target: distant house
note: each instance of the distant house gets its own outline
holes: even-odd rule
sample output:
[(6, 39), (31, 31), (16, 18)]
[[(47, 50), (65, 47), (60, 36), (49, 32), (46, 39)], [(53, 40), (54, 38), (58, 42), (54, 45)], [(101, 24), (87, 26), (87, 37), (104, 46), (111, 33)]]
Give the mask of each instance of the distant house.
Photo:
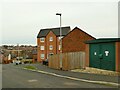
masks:
[(33, 63), (37, 62), (37, 50), (35, 48), (32, 52), (33, 58)]
[(4, 56), (3, 53), (0, 52), (0, 64), (4, 63), (3, 62), (3, 60)]
[(72, 52), (85, 51), (85, 46), (86, 46), (84, 42), (88, 40), (94, 40), (95, 38), (82, 30), (77, 27), (75, 27), (72, 31), (67, 34), (62, 40), (62, 52), (64, 53), (68, 52)]
[(66, 35), (70, 32), (70, 27), (69, 26), (67, 27), (62, 27), (61, 31), (62, 29), (62, 37), (60, 37), (60, 28), (55, 28), (43, 29), (42, 28), (38, 34), (37, 39), (37, 60), (38, 62), (42, 62), (43, 60), (47, 59), (49, 55), (58, 54), (60, 51), (60, 38), (64, 37)]

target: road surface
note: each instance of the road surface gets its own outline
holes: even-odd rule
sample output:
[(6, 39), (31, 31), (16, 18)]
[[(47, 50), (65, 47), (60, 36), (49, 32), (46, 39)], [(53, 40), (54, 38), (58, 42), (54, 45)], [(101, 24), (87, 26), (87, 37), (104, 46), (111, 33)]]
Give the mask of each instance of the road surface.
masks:
[(103, 85), (97, 84), (89, 83), (78, 81), (67, 79), (59, 77), (57, 77), (53, 76), (40, 73), (24, 70), (12, 64), (6, 64), (2, 65), (2, 88), (115, 88), (112, 86)]

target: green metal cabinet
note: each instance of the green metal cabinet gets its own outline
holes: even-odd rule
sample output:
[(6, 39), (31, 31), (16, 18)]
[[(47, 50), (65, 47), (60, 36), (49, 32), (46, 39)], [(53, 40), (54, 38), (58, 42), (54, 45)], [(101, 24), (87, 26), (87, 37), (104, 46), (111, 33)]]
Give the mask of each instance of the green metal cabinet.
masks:
[(90, 47), (90, 65), (89, 63), (90, 67), (100, 68), (100, 62), (99, 55), (100, 51), (99, 53), (100, 47), (99, 49), (99, 44), (91, 44)]
[(90, 49), (89, 47), (90, 53), (90, 58), (89, 56), (90, 61), (89, 65), (91, 66), (89, 67), (93, 67), (101, 69), (110, 70), (115, 71), (115, 42), (110, 43), (112, 42), (108, 43), (94, 43), (90, 44)]

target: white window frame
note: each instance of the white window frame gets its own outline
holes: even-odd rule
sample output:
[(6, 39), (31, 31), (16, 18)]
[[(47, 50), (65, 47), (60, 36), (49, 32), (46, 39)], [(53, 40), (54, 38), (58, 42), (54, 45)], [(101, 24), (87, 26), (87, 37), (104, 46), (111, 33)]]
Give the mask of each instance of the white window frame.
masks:
[(45, 42), (45, 38), (40, 38), (40, 42)]
[(49, 48), (49, 50), (53, 50), (53, 45), (50, 45)]
[(57, 38), (59, 39), (60, 40), (64, 37), (62, 36)]
[(61, 50), (61, 45), (59, 45), (58, 49)]
[(53, 37), (49, 37), (49, 41), (53, 41)]
[[(40, 58), (43, 59), (45, 58), (45, 54), (40, 54)], [(42, 55), (43, 55), (43, 56), (42, 57)]]
[(40, 46), (40, 50), (45, 50), (45, 47), (44, 46)]

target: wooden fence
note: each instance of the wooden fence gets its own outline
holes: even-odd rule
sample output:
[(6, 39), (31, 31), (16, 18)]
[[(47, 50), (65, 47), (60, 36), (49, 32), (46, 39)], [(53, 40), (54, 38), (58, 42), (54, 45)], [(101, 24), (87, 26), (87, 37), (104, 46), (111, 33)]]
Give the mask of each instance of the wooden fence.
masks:
[(84, 69), (85, 67), (85, 52), (74, 52), (70, 53), (66, 53), (58, 54), (50, 56), (49, 57), (48, 61), (49, 59), (49, 67), (52, 68), (57, 69), (61, 69), (62, 67), (62, 70), (66, 70), (79, 69)]

